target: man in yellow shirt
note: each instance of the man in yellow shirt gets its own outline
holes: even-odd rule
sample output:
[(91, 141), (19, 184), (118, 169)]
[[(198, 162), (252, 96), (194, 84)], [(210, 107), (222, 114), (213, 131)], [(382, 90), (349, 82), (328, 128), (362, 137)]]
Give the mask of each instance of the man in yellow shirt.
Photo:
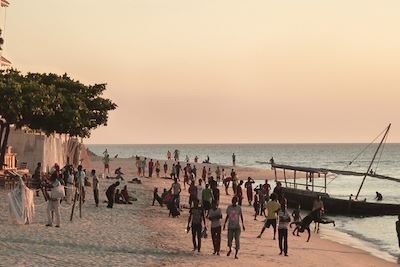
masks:
[(268, 202), (266, 206), (266, 207), (268, 214), (266, 217), (266, 219), (263, 227), (260, 234), (256, 237), (258, 238), (262, 238), (261, 237), (266, 228), (268, 228), (271, 226), (273, 227), (274, 233), (273, 239), (275, 240), (276, 238), (276, 233), (277, 219), (276, 215), (279, 210), (281, 207), (279, 203), (277, 201), (277, 196), (274, 192), (272, 195), (271, 193), (271, 201)]

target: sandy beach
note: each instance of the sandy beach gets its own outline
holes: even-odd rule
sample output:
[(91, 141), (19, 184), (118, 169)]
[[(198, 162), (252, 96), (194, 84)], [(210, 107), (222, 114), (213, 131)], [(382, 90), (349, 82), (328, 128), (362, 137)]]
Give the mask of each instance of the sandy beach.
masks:
[[(226, 257), (226, 231), (222, 233), (221, 256), (213, 256), (211, 237), (203, 240), (201, 253), (192, 252), (191, 234), (187, 234), (185, 229), (188, 217), (188, 210), (184, 208), (179, 218), (168, 217), (168, 210), (159, 206), (151, 206), (153, 187), (170, 188), (172, 180), (160, 178), (141, 178), (142, 184), (125, 183), (137, 175), (133, 159), (112, 159), (111, 168), (121, 167), (125, 174), (125, 180), (120, 187), (127, 184), (131, 194), (139, 200), (130, 205), (121, 205), (115, 204), (113, 209), (106, 209), (104, 190), (115, 180), (101, 179), (100, 186), (100, 206), (96, 209), (91, 188), (87, 188), (87, 201), (83, 207), (83, 218), (80, 219), (76, 211), (73, 221), (69, 221), (71, 207), (62, 202), (62, 228), (45, 227), (46, 219), (46, 205), (42, 197), (35, 198), (36, 214), (32, 224), (23, 226), (12, 225), (8, 221), (8, 207), (5, 190), (0, 191), (3, 200), (0, 204), (2, 230), (0, 234), (0, 266), (7, 266), (267, 266), (397, 266), (397, 265), (375, 257), (364, 251), (345, 246), (328, 240), (323, 240), (317, 234), (312, 234), (310, 242), (306, 243), (306, 236), (296, 237), (289, 235), (289, 257), (279, 256), (278, 242), (272, 239), (272, 230), (267, 230), (261, 239), (256, 238), (263, 225), (261, 218), (255, 222), (253, 218), (253, 207), (243, 206), (246, 231), (242, 232), (239, 259), (235, 261), (233, 257)], [(248, 176), (260, 179), (268, 178), (273, 179), (272, 172), (260, 169), (235, 167), (235, 170), (242, 179)], [(226, 195), (221, 187), (221, 199), (220, 208), (224, 212), (232, 197)], [(91, 167), (101, 173), (103, 168), (101, 161), (97, 158), (92, 160)], [(186, 204), (188, 200), (187, 190), (182, 190), (181, 203)]]

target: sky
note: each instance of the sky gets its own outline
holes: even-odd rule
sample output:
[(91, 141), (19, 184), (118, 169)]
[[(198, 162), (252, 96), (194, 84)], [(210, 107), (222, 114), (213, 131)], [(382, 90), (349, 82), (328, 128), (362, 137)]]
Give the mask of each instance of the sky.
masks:
[(302, 1), (236, 0), (123, 0), (116, 1), (83, 0), (12, 0), (6, 14), (4, 56), (12, 62), (14, 67), (22, 71), (66, 73), (86, 84), (108, 83), (106, 95), (118, 104), (118, 109), (110, 113), (108, 126), (96, 129), (85, 143), (114, 144), (241, 143), (336, 143), (369, 142), (392, 121), (393, 125), (388, 142), (400, 142), (400, 15), (400, 0), (373, 1), (369, 0)]

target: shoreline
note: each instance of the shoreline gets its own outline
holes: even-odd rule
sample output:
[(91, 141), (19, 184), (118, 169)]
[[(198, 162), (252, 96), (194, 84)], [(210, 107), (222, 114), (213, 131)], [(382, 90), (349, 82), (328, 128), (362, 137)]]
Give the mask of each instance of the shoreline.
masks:
[[(393, 255), (388, 252), (382, 252), (377, 248), (370, 247), (368, 244), (368, 241), (358, 238), (350, 234), (334, 228), (328, 228), (324, 226), (320, 228), (322, 230), (320, 235), (316, 235), (312, 233), (311, 239), (316, 238), (321, 242), (331, 242), (338, 245), (343, 249), (355, 250), (354, 254), (355, 253), (366, 254), (375, 259), (390, 264), (397, 263), (396, 259)], [(268, 176), (267, 180), (273, 180), (270, 175), (273, 171), (269, 169), (265, 170), (260, 168), (248, 167), (234, 166), (235, 169), (239, 175), (243, 172), (249, 173), (253, 172), (257, 173), (261, 171), (266, 172)], [(217, 166), (227, 167), (231, 168), (232, 166), (221, 165), (210, 163), (212, 164), (208, 164), (198, 163), (195, 165), (202, 165), (209, 166), (212, 168)], [(157, 184), (165, 184), (172, 181), (168, 179), (159, 178), (161, 181)], [(120, 160), (125, 161), (132, 161), (135, 159), (129, 158), (120, 158)], [(283, 179), (283, 172), (277, 175), (279, 180)], [(262, 181), (266, 178), (254, 178), (254, 180)], [(221, 196), (225, 195), (219, 187), (221, 191)], [(172, 160), (168, 161), (168, 163), (175, 162)], [(343, 235), (347, 235), (347, 238), (343, 238)], [(190, 164), (194, 164), (193, 162), (189, 162)], [(356, 241), (356, 242), (352, 242), (352, 239)], [(357, 241), (360, 245), (357, 245), (356, 246)], [(180, 162), (184, 164), (186, 162)], [(183, 195), (188, 195), (184, 193)]]

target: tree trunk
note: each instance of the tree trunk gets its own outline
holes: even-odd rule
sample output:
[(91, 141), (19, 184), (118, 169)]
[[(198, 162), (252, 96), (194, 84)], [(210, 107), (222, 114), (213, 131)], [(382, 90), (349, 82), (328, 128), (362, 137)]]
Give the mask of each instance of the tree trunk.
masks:
[(4, 163), (6, 151), (8, 139), (10, 131), (10, 124), (6, 123), (5, 123), (1, 125), (1, 134), (5, 130), (4, 136), (1, 141), (0, 146), (0, 169), (3, 169), (4, 167)]

